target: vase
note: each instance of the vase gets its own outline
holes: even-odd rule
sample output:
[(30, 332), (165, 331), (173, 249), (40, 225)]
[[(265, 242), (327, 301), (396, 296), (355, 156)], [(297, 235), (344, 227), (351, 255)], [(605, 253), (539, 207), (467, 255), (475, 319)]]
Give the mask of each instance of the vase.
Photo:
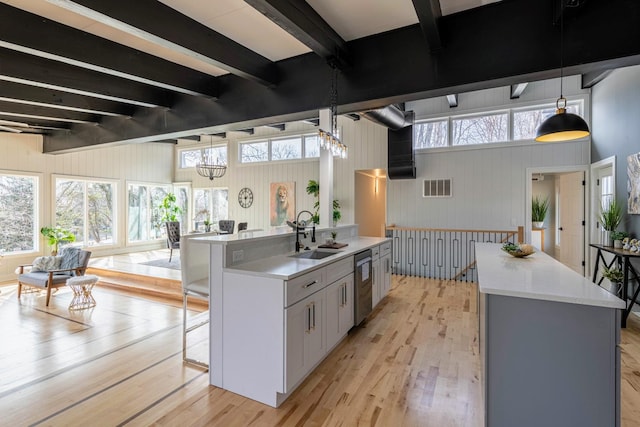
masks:
[(614, 240), (613, 245), (615, 249), (622, 249), (623, 247), (623, 245), (622, 240)]
[(533, 221), (532, 224), (534, 229), (539, 229), (543, 228), (543, 221)]
[(601, 244), (604, 246), (612, 246), (611, 233), (611, 231), (605, 230), (604, 229), (601, 233)]

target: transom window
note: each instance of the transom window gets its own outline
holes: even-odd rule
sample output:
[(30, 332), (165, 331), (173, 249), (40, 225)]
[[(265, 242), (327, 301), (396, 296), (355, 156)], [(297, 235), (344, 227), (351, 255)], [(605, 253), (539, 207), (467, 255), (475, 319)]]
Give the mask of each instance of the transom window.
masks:
[(182, 169), (195, 167), (197, 163), (201, 160), (203, 156), (211, 154), (213, 159), (216, 159), (216, 164), (221, 164), (228, 165), (227, 156), (227, 144), (210, 147), (194, 149), (180, 150), (180, 167)]
[(295, 160), (306, 158), (319, 158), (319, 141), (317, 135), (299, 135), (280, 138), (275, 138), (258, 141), (244, 142), (239, 144), (239, 158), (241, 163), (265, 162), (270, 161)]
[(8, 174), (0, 173), (0, 222), (3, 230), (0, 234), (0, 252), (7, 254), (13, 254), (37, 250), (37, 243), (39, 238), (37, 204), (39, 198), (38, 177), (34, 176)]

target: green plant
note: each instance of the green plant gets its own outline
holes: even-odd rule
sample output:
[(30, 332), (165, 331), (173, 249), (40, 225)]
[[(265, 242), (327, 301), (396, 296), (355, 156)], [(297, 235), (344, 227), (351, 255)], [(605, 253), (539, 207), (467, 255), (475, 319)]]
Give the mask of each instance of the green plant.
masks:
[(40, 232), (47, 240), (48, 245), (51, 246), (51, 253), (54, 255), (58, 254), (59, 244), (63, 242), (73, 242), (77, 239), (71, 231), (60, 226), (56, 226), (54, 227), (42, 227)]
[(337, 232), (333, 231), (334, 232), (331, 232), (332, 239), (336, 240), (335, 239), (337, 235)]
[(535, 196), (532, 201), (532, 222), (543, 222), (546, 216), (549, 206), (549, 201), (548, 197), (543, 199), (539, 196)]
[(160, 208), (162, 212), (161, 222), (174, 222), (179, 221), (179, 216), (182, 212), (182, 209), (176, 203), (177, 199), (174, 193), (168, 193), (163, 199), (161, 205), (160, 203)]
[(603, 207), (598, 219), (604, 230), (609, 231), (614, 231), (620, 223), (622, 218), (622, 210), (620, 206), (615, 199), (612, 199), (606, 207)]
[(604, 268), (602, 273), (603, 277), (607, 278), (608, 279), (613, 283), (620, 283), (624, 280), (624, 276), (623, 271), (617, 268)]
[(627, 237), (629, 237), (629, 233), (624, 231), (613, 231), (610, 236), (612, 240), (622, 240)]
[(334, 199), (333, 202), (333, 221), (336, 222), (340, 220), (341, 218), (340, 206), (339, 201)]
[[(307, 194), (312, 195), (316, 199), (314, 205), (315, 212), (312, 217), (312, 219), (315, 224), (319, 224), (320, 220), (318, 210), (319, 212), (319, 183), (315, 180), (309, 180), (306, 189)], [(341, 218), (340, 205), (339, 201), (334, 199), (333, 202), (333, 221), (338, 222)]]

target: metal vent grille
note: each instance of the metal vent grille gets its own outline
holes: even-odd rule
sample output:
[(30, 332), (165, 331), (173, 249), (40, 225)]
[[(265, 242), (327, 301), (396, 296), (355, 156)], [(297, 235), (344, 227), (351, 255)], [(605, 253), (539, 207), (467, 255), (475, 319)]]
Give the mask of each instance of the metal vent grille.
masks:
[(451, 179), (438, 179), (434, 180), (423, 180), (423, 197), (452, 197), (452, 184)]

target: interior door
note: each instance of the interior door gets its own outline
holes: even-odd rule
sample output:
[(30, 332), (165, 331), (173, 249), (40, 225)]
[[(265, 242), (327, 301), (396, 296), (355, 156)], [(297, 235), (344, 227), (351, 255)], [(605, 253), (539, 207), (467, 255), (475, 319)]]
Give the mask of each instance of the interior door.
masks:
[(584, 276), (585, 270), (584, 259), (585, 205), (585, 197), (584, 172), (577, 172), (560, 175), (558, 182), (557, 198), (558, 222), (557, 247), (560, 261), (580, 274)]

